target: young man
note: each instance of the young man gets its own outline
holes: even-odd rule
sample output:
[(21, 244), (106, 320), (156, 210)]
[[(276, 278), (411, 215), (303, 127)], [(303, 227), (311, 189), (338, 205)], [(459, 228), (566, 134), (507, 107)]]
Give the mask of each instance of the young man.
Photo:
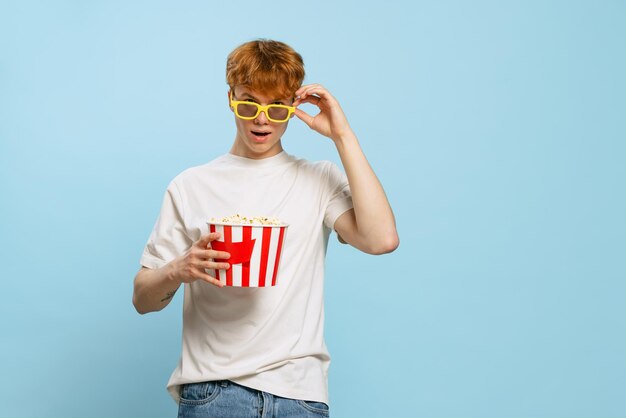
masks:
[[(393, 251), (399, 243), (392, 211), (382, 187), (364, 155), (337, 100), (320, 84), (303, 85), (304, 67), (301, 56), (283, 42), (258, 40), (242, 44), (230, 54), (227, 61), (228, 100), (236, 124), (236, 136), (230, 152), (204, 165), (186, 170), (170, 183), (157, 221), (141, 258), (142, 269), (136, 274), (133, 301), (138, 313), (158, 311), (167, 306), (180, 285), (184, 283), (183, 343), (180, 361), (168, 384), (168, 390), (179, 403), (179, 417), (295, 417), (328, 415), (327, 377), (329, 358), (323, 335), (323, 289), (324, 259), (329, 235), (334, 228), (340, 241), (370, 254), (381, 254)], [(267, 288), (226, 287), (208, 272), (230, 268), (229, 263), (213, 261), (229, 259), (228, 253), (211, 249), (211, 243), (220, 237), (218, 233), (208, 233), (207, 220), (236, 214), (273, 216), (290, 225), (281, 258), (278, 285)], [(313, 129), (334, 142), (346, 173), (330, 162), (311, 162), (291, 156), (283, 150), (281, 140), (293, 115)], [(307, 102), (319, 108), (319, 113), (313, 117), (297, 107)]]

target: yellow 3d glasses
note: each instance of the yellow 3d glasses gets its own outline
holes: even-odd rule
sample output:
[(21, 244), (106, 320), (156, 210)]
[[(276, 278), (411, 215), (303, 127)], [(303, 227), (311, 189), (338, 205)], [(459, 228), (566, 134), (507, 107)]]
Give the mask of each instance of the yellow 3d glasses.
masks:
[(266, 117), (273, 122), (282, 123), (287, 122), (295, 110), (296, 107), (279, 104), (270, 104), (265, 106), (249, 101), (237, 101), (232, 99), (232, 92), (230, 95), (230, 104), (233, 108), (236, 116), (245, 120), (251, 120), (257, 118), (261, 112), (265, 112)]

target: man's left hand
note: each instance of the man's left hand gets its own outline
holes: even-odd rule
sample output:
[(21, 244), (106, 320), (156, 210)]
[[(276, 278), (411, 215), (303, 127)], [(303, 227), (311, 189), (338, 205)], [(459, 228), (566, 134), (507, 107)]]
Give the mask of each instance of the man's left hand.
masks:
[(294, 114), (312, 129), (325, 136), (331, 138), (334, 142), (352, 131), (344, 113), (336, 99), (329, 93), (329, 91), (319, 84), (311, 84), (303, 86), (295, 92), (297, 98), (292, 105), (296, 107), (304, 103), (309, 103), (318, 107), (320, 111), (317, 115), (312, 116), (297, 107)]

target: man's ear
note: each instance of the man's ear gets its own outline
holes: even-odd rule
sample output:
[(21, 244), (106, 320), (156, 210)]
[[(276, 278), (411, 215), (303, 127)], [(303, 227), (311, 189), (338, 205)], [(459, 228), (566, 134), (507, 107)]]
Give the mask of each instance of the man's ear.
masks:
[(235, 111), (234, 110), (231, 104), (230, 105), (231, 99), (232, 90), (229, 90), (227, 93), (228, 101), (228, 105), (231, 111)]

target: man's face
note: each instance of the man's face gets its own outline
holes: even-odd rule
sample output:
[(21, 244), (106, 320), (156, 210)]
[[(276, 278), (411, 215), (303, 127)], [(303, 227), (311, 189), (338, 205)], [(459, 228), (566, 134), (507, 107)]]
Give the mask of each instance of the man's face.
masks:
[[(281, 123), (269, 121), (265, 112), (261, 112), (255, 119), (249, 120), (245, 120), (236, 116), (233, 112), (237, 129), (237, 134), (231, 152), (236, 155), (248, 158), (257, 159), (267, 158), (276, 155), (282, 151), (281, 139), (288, 126), (288, 122)], [(294, 102), (292, 98), (285, 98), (269, 96), (263, 94), (251, 88), (240, 86), (236, 86), (231, 93), (233, 100), (242, 101), (250, 101), (261, 105), (276, 104), (290, 105)]]

